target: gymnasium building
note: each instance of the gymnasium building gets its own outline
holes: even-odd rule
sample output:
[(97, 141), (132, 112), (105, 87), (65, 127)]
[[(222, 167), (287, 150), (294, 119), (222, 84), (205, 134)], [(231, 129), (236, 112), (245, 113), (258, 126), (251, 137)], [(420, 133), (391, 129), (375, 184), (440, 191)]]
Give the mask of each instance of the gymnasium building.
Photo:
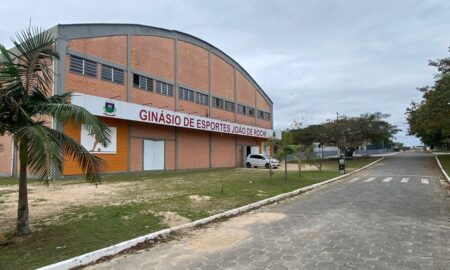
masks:
[[(264, 141), (273, 134), (273, 105), (271, 100), (254, 79), (235, 61), (219, 49), (203, 40), (182, 32), (141, 25), (123, 24), (72, 24), (56, 26), (50, 29), (57, 38), (56, 46), (61, 58), (54, 62), (54, 93), (74, 92), (72, 103), (82, 106), (102, 119), (112, 130), (112, 143), (103, 149), (82, 126), (70, 123), (63, 126), (52, 120), (53, 128), (60, 129), (77, 140), (87, 149), (106, 161), (105, 172), (130, 172), (243, 166), (246, 156), (251, 153), (263, 151)], [(0, 174), (15, 176), (17, 171), (17, 155), (10, 136), (0, 137)], [(78, 175), (83, 173), (75, 161), (65, 160), (63, 175)]]

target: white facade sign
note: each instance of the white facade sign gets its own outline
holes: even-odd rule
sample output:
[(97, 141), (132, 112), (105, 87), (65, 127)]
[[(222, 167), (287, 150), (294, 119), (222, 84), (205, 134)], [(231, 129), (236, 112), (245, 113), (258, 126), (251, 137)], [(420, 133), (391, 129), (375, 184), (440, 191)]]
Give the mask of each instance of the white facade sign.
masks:
[(270, 137), (274, 134), (272, 130), (229, 122), (210, 118), (181, 113), (142, 105), (95, 96), (77, 93), (73, 93), (72, 98), (72, 103), (79, 106), (83, 107), (93, 114), (99, 116), (135, 121), (172, 126), (188, 128), (216, 132), (264, 138)]
[(88, 150), (88, 151), (92, 153), (105, 154), (116, 154), (117, 148), (116, 150), (117, 142), (117, 128), (115, 127), (109, 127), (111, 134), (110, 140), (111, 140), (110, 144), (106, 147), (104, 147), (99, 143), (98, 142), (95, 137), (88, 132), (88, 131), (83, 124), (81, 130), (81, 145)]

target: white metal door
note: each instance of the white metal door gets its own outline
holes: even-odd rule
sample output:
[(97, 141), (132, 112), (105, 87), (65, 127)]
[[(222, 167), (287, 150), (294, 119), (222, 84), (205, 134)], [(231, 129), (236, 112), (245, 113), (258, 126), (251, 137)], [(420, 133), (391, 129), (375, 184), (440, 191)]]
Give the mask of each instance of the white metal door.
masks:
[(252, 146), (251, 149), (251, 154), (259, 154), (260, 152), (259, 151), (259, 147), (257, 146)]
[(157, 170), (164, 170), (164, 164), (165, 156), (164, 145), (164, 141), (154, 141), (154, 169)]
[(144, 170), (163, 170), (164, 168), (164, 141), (163, 141), (144, 140)]

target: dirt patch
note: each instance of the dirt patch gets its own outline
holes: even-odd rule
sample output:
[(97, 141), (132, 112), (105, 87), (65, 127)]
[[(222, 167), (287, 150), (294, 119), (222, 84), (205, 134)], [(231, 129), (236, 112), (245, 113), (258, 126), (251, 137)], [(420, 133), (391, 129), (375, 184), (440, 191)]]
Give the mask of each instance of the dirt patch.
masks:
[[(302, 171), (319, 171), (319, 169), (314, 165), (302, 163), (301, 167)], [(296, 164), (288, 163), (287, 166), (287, 170), (290, 171), (298, 171), (298, 165)], [(284, 170), (284, 165), (283, 161), (280, 165), (279, 170), (281, 169)]]
[[(29, 184), (29, 196), (30, 218), (32, 228), (35, 221), (43, 219), (60, 214), (66, 209), (78, 206), (88, 205), (93, 206), (108, 203), (113, 203), (120, 199), (119, 194), (136, 184), (133, 183), (124, 183), (102, 184), (97, 187), (86, 183), (86, 184), (63, 185), (57, 184), (52, 184), (48, 186), (40, 184)], [(0, 199), (3, 203), (0, 206), (1, 215), (0, 216), (0, 233), (7, 232), (13, 230), (16, 221), (18, 192), (18, 186), (2, 186), (0, 191), (4, 194), (0, 195)]]
[(188, 241), (185, 246), (185, 250), (189, 250), (189, 252), (215, 252), (227, 249), (237, 245), (243, 240), (249, 236), (249, 232), (245, 230), (233, 228), (229, 228), (226, 230), (216, 230), (218, 231), (211, 230), (207, 230), (197, 235), (193, 238)]
[(250, 213), (239, 216), (222, 223), (200, 230), (194, 232), (191, 237), (187, 238), (185, 244), (182, 245), (190, 252), (215, 252), (233, 247), (239, 244), (251, 235), (251, 230), (246, 226), (257, 223), (270, 223), (283, 219), (287, 216), (281, 213), (267, 212), (262, 212), (258, 213)]
[(163, 218), (163, 222), (167, 224), (171, 227), (175, 227), (181, 225), (182, 225), (191, 221), (190, 219), (179, 215), (175, 212), (171, 212), (170, 211), (166, 212), (159, 212), (156, 214), (160, 216)]
[(268, 212), (260, 212), (258, 213), (251, 213), (240, 216), (237, 217), (230, 220), (226, 225), (228, 226), (240, 228), (255, 223), (269, 223), (277, 221), (284, 219), (286, 215), (282, 213)]
[(189, 199), (190, 200), (194, 202), (197, 202), (208, 201), (212, 198), (210, 196), (202, 195), (192, 195), (188, 196)]

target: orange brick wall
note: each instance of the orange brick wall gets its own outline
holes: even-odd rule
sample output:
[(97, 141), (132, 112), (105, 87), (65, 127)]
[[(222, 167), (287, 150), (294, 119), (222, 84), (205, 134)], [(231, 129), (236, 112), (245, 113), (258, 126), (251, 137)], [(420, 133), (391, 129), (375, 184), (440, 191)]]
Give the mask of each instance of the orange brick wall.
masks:
[(132, 58), (132, 68), (173, 81), (175, 79), (174, 72), (174, 39), (171, 39), (153, 36), (131, 36)]
[(222, 120), (227, 121), (233, 122), (235, 119), (235, 113), (226, 111), (221, 109), (213, 108), (212, 106), (211, 111), (211, 117), (214, 118)]
[[(117, 128), (117, 150), (116, 154), (96, 154), (101, 158), (106, 161), (106, 165), (101, 171), (108, 172), (119, 172), (128, 171), (128, 128), (127, 121), (105, 118), (101, 118), (108, 126), (113, 126)], [(79, 165), (76, 161), (66, 158), (64, 166), (64, 175), (79, 175), (83, 173)], [(64, 126), (64, 131), (65, 133), (79, 142), (81, 138), (81, 126), (74, 123), (74, 122), (70, 122)]]
[(213, 54), (212, 53), (210, 57), (211, 63), (211, 91), (213, 95), (217, 95), (223, 97), (233, 100), (234, 98), (234, 68), (229, 64), (219, 57)]
[(174, 170), (175, 168), (175, 141), (165, 141), (165, 149), (166, 147), (165, 156), (165, 166), (166, 170)]
[(207, 116), (208, 112), (208, 106), (202, 105), (192, 102), (181, 100), (179, 100), (179, 109), (181, 110), (183, 110), (179, 112), (190, 114), (201, 116)]
[(270, 104), (268, 104), (259, 92), (256, 92), (256, 104), (258, 108), (259, 109), (263, 110), (267, 112), (269, 112), (271, 111), (271, 107)]
[(204, 131), (200, 131), (196, 130), (179, 128), (178, 137), (179, 167), (180, 169), (203, 168), (209, 168), (209, 140), (208, 133)]
[(268, 129), (272, 129), (272, 127), (271, 120), (257, 119), (257, 126), (262, 127)]
[(0, 175), (5, 175), (10, 176), (11, 174), (12, 152), (13, 147), (12, 142), (12, 137), (8, 135), (3, 135), (5, 136), (0, 136), (0, 144), (2, 145), (2, 149), (0, 149)]
[(239, 123), (250, 125), (255, 125), (255, 117), (253, 116), (254, 117), (238, 114), (237, 113), (237, 118), (236, 118)]
[(257, 139), (253, 137), (243, 136), (236, 136), (236, 144), (239, 145), (257, 146)]
[(235, 159), (236, 161), (235, 166), (240, 167), (242, 167), (244, 165), (243, 162), (243, 146), (241, 145), (236, 145), (235, 148)]
[[(184, 41), (177, 41), (178, 80), (181, 85), (185, 85), (191, 88), (207, 92), (211, 89), (211, 94), (233, 100), (236, 84), (236, 97), (237, 103), (270, 111), (270, 105), (240, 71), (236, 71), (236, 83), (234, 67), (213, 53), (208, 54), (206, 49)], [(175, 82), (175, 39), (154, 36), (132, 35), (130, 39), (131, 47), (131, 68), (156, 78), (163, 78)], [(128, 44), (126, 36), (110, 36), (96, 38), (74, 39), (69, 42), (70, 49), (107, 60), (122, 65), (127, 65), (127, 48)], [(98, 65), (98, 78), (92, 78), (75, 74), (69, 72), (69, 61), (66, 59), (66, 90), (107, 97), (116, 97), (120, 100), (127, 100), (127, 81), (123, 85), (102, 81), (100, 77), (100, 65)], [(174, 97), (169, 97), (137, 89), (132, 87), (130, 95), (130, 102), (158, 107), (164, 107), (171, 110), (175, 110), (175, 102)], [(271, 128), (271, 121), (256, 121), (251, 117), (236, 115), (238, 122), (249, 125), (256, 125), (266, 128)], [(198, 111), (200, 115), (207, 115), (206, 107), (193, 104), (188, 104), (180, 101), (180, 108), (190, 112)], [(234, 115), (222, 110), (215, 110), (211, 112), (211, 117), (223, 120), (228, 119), (234, 120)], [(129, 79), (125, 73), (125, 80)]]
[(142, 171), (143, 169), (143, 162), (142, 158), (143, 152), (143, 143), (142, 139), (138, 138), (131, 138), (130, 143), (130, 171)]
[(178, 78), (180, 83), (186, 85), (190, 86), (199, 90), (208, 91), (209, 85), (208, 57), (208, 51), (202, 48), (192, 44), (186, 42), (178, 41)]
[(130, 122), (130, 136), (133, 137), (139, 137), (151, 139), (175, 140), (175, 128), (173, 127), (153, 124), (149, 124), (140, 122)]
[(75, 39), (71, 40), (69, 44), (69, 48), (79, 52), (81, 52), (107, 60), (112, 62), (126, 66), (127, 64), (127, 36), (110, 36), (106, 37), (100, 37), (80, 39)]
[(255, 91), (256, 91), (252, 84), (239, 72), (236, 72), (236, 88), (237, 102), (246, 105), (254, 107), (255, 105)]
[(236, 161), (235, 160), (236, 151), (235, 142), (235, 135), (224, 134), (216, 133), (212, 133), (211, 137), (212, 155), (212, 167), (231, 167), (235, 166)]
[(132, 88), (131, 93), (131, 98), (130, 102), (138, 104), (145, 104), (149, 106), (161, 108), (162, 107), (164, 107), (169, 110), (174, 110), (175, 108), (175, 101), (174, 97), (167, 96), (134, 88)]

